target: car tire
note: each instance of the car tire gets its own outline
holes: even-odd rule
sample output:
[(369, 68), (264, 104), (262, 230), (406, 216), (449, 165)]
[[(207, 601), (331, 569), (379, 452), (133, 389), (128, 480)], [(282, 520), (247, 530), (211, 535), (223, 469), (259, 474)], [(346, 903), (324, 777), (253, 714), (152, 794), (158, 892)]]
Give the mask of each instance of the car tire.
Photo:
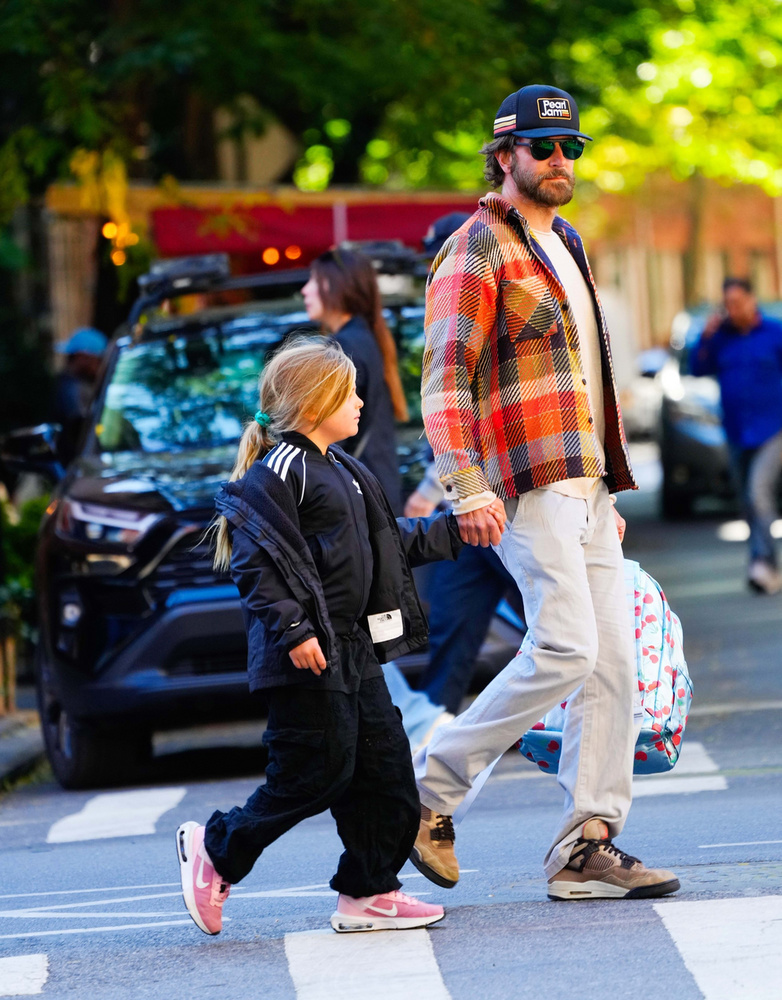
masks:
[(151, 755), (151, 733), (127, 734), (106, 731), (91, 723), (70, 716), (63, 705), (53, 679), (53, 671), (43, 660), (39, 648), (36, 658), (36, 686), (43, 739), (47, 755), (55, 777), (63, 788), (73, 790), (115, 785), (131, 780), (141, 766)]
[(680, 520), (689, 517), (692, 513), (694, 499), (692, 495), (679, 490), (675, 490), (666, 484), (664, 476), (661, 494), (661, 512), (663, 519), (671, 521)]

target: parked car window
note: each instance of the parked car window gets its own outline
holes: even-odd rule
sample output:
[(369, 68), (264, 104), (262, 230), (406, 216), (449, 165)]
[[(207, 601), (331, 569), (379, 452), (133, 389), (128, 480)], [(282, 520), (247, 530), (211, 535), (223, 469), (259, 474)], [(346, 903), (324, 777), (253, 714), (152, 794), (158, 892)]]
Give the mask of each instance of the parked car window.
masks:
[(106, 395), (101, 417), (95, 429), (101, 451), (107, 453), (127, 451), (147, 453), (214, 446), (236, 441), (240, 437), (243, 425), (256, 408), (258, 379), (268, 348), (280, 343), (282, 331), (276, 326), (271, 330), (256, 319), (251, 325), (245, 319), (202, 330), (195, 335), (188, 331), (139, 344), (129, 343), (122, 347)]

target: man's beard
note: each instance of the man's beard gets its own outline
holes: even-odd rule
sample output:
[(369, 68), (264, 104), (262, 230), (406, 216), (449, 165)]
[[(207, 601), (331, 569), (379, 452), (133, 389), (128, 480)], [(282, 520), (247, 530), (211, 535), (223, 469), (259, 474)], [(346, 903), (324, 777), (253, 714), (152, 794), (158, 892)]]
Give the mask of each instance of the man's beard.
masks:
[[(535, 174), (524, 170), (515, 155), (511, 162), (511, 175), (519, 192), (530, 200), (544, 206), (551, 207), (557, 207), (569, 203), (572, 198), (575, 184), (575, 178), (563, 170), (554, 168), (543, 174)], [(544, 185), (546, 181), (554, 178), (563, 178), (568, 184)]]

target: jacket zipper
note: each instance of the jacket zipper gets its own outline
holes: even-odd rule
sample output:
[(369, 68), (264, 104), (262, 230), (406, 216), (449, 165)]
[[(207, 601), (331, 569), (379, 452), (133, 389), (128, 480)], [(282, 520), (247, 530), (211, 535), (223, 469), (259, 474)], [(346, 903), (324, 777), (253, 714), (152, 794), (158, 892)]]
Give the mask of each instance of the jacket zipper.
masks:
[[(358, 537), (359, 529), (351, 494), (339, 470), (336, 466), (336, 460), (331, 452), (327, 452), (330, 461), (333, 473), (335, 474), (340, 483), (348, 502), (348, 506), (350, 510), (356, 534)], [(362, 547), (359, 544), (358, 548), (360, 553), (362, 566), (361, 583), (362, 588), (361, 593), (360, 607), (366, 607), (366, 564)], [(354, 619), (354, 623), (358, 620), (358, 616)]]

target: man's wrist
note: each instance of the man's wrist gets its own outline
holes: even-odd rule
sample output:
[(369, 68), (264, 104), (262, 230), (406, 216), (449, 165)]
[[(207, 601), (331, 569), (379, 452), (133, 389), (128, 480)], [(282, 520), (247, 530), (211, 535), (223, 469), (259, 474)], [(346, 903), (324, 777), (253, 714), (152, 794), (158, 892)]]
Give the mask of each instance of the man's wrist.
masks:
[(452, 509), (454, 514), (458, 516), (470, 513), (490, 506), (497, 498), (496, 494), (491, 491), (484, 491), (484, 492), (460, 499), (453, 502)]

